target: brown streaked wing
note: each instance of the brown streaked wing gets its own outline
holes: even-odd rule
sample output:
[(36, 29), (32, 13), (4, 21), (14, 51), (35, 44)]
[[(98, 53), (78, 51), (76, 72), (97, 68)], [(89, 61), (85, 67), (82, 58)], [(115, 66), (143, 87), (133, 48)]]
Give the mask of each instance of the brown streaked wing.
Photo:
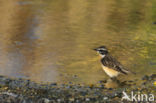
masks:
[(124, 69), (122, 65), (119, 63), (121, 62), (119, 62), (114, 58), (110, 55), (106, 55), (105, 57), (101, 59), (102, 64), (107, 67), (115, 70), (120, 72), (124, 74), (128, 74), (121, 69)]

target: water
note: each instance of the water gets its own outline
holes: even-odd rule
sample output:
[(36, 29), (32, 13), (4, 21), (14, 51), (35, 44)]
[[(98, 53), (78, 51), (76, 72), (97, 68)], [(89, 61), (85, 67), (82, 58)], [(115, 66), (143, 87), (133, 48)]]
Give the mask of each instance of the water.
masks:
[(97, 81), (102, 80), (108, 77), (101, 68), (100, 59), (98, 55), (92, 49), (102, 45), (105, 45), (109, 49), (111, 54), (126, 67), (138, 74), (135, 76), (121, 76), (121, 79), (136, 79), (146, 75), (156, 73), (156, 23), (156, 0), (108, 0), (54, 0), (15, 0), (0, 0), (0, 75), (18, 78), (20, 77), (24, 78), (28, 78), (34, 81), (41, 82), (55, 82), (66, 83), (70, 81), (77, 83), (97, 83)]

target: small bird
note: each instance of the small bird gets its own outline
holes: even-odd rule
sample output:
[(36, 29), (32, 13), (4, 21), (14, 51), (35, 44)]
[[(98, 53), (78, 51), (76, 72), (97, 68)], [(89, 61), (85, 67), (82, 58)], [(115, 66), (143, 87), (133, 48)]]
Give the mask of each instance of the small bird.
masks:
[(130, 73), (134, 73), (132, 72), (131, 72), (123, 67), (123, 65), (110, 55), (106, 47), (104, 46), (100, 46), (100, 47), (93, 49), (98, 52), (98, 53), (101, 57), (101, 61), (103, 70), (107, 73), (106, 74), (112, 78), (114, 78), (118, 76), (120, 74), (128, 75), (126, 74)]

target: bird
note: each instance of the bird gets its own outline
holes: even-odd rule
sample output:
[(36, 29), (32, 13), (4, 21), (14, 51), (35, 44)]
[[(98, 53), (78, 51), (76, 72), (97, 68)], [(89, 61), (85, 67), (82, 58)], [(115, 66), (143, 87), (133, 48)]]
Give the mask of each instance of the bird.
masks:
[(105, 46), (101, 46), (99, 47), (94, 49), (96, 52), (97, 50), (97, 53), (101, 56), (101, 60), (102, 66), (103, 69), (108, 76), (113, 79), (114, 78), (118, 77), (120, 73), (121, 74), (128, 75), (130, 73), (135, 74), (135, 73), (128, 70), (119, 62), (112, 56), (110, 54), (108, 51), (108, 50)]

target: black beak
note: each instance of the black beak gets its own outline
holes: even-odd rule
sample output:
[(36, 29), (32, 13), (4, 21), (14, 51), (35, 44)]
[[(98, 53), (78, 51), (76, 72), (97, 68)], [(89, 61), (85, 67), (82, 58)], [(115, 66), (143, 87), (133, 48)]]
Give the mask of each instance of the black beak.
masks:
[(93, 49), (93, 50), (97, 51), (97, 48)]

